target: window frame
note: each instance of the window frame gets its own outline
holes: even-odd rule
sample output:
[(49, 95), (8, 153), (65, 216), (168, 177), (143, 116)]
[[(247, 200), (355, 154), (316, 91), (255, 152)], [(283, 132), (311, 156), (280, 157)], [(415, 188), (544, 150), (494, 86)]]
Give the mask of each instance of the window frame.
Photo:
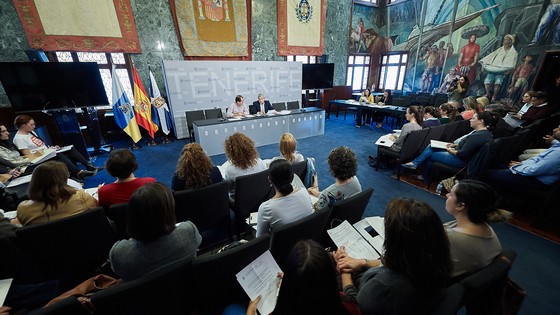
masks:
[[(369, 87), (369, 82), (371, 67), (372, 60), (371, 55), (367, 54), (360, 53), (358, 54), (349, 54), (347, 63), (346, 72), (346, 85), (350, 85), (353, 92), (361, 92), (364, 88)], [(354, 76), (356, 73), (356, 68), (361, 68), (363, 69), (360, 88), (354, 90)], [(364, 62), (356, 64), (356, 58), (364, 58)], [(352, 69), (352, 71), (349, 70)]]
[[(353, 0), (353, 4), (365, 5), (366, 6), (379, 7), (379, 2), (384, 0)], [(386, 0), (388, 1), (390, 0)]]
[[(409, 59), (410, 55), (410, 51), (391, 51), (381, 53), (379, 59), (379, 65), (377, 81), (377, 87), (382, 90), (385, 90), (387, 87), (387, 77), (386, 73), (383, 73), (383, 68), (390, 67), (398, 66), (396, 78), (395, 86), (394, 90), (403, 90), (404, 84), (404, 80), (406, 77), (407, 66)], [(399, 62), (389, 62), (392, 56), (396, 55), (400, 55)], [(406, 62), (402, 62), (404, 54), (406, 57)], [(384, 57), (387, 57), (387, 63), (383, 62)], [(402, 76), (402, 80), (399, 87), (399, 80)], [(404, 72), (401, 77), (401, 71), (405, 71)]]

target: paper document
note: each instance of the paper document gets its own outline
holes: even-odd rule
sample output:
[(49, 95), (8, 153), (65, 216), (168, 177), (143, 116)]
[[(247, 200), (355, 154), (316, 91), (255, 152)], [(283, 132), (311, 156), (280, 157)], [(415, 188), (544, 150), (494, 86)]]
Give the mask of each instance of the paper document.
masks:
[(518, 119), (514, 118), (515, 114), (513, 113), (507, 113), (505, 117), (503, 118), (505, 122), (507, 122), (511, 127), (516, 128), (520, 127), (525, 121), (525, 120)]
[(260, 314), (269, 314), (274, 310), (276, 303), (280, 280), (277, 273), (282, 272), (278, 265), (269, 251), (268, 250), (260, 256), (238, 273), (236, 275), (237, 280), (252, 301), (261, 295), (262, 297), (257, 307)]
[(247, 224), (252, 226), (256, 226), (257, 224), (257, 222), (258, 212), (252, 212), (248, 218), (246, 220)]
[(286, 115), (291, 113), (293, 111), (289, 110), (283, 110), (279, 112), (277, 112), (281, 115)]
[(72, 148), (73, 148), (73, 145), (67, 145), (69, 146), (65, 146), (60, 148), (55, 151), (58, 153), (60, 153), (68, 151)]
[(447, 145), (452, 143), (440, 141), (434, 140), (430, 140), (430, 145), (432, 148), (443, 149), (447, 149)]
[(377, 140), (375, 144), (379, 146), (391, 147), (393, 145), (394, 141), (389, 138), (393, 135), (392, 134), (388, 134), (383, 136), (382, 136)]
[(94, 188), (90, 188), (84, 189), (86, 193), (87, 193), (93, 197), (98, 200), (98, 187), (92, 187)]
[(344, 246), (347, 252), (350, 256), (356, 258), (377, 259), (381, 256), (374, 248), (349, 222), (345, 220), (338, 226), (332, 229), (327, 230), (327, 232), (337, 247)]
[(31, 179), (32, 175), (24, 175), (26, 176), (21, 176), (13, 179), (8, 183), (7, 187), (9, 188), (18, 186), (24, 184), (29, 183)]
[(238, 117), (233, 118), (235, 117), (231, 117), (227, 119), (230, 121), (239, 121), (242, 119)]
[(361, 234), (364, 239), (370, 243), (379, 254), (383, 254), (384, 232), (384, 219), (381, 217), (372, 217), (370, 218), (365, 218), (358, 222), (353, 225), (356, 230)]
[(33, 164), (37, 164), (52, 158), (55, 156), (56, 156), (56, 150), (51, 148), (46, 148), (48, 149), (45, 149), (42, 155), (30, 161)]
[(4, 279), (0, 280), (0, 306), (4, 305), (5, 300), (11, 285), (13, 279), (9, 278), (11, 279)]

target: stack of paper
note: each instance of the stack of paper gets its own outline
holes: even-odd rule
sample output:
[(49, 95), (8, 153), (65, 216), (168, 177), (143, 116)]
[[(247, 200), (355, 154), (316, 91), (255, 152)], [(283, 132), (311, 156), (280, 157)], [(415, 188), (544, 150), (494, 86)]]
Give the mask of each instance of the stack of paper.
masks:
[(353, 226), (346, 220), (338, 226), (327, 231), (327, 232), (337, 247), (344, 246), (346, 251), (350, 256), (355, 258), (378, 259), (383, 251), (384, 234), (383, 223), (383, 218), (375, 217), (369, 220), (365, 219), (360, 221)]
[(42, 155), (30, 161), (33, 164), (37, 164), (43, 162), (52, 158), (57, 155), (56, 150), (57, 149), (49, 148), (47, 149), (45, 149)]
[(375, 144), (379, 146), (391, 147), (393, 145), (394, 141), (389, 138), (393, 135), (391, 134), (387, 134), (383, 136), (382, 136), (377, 140)]

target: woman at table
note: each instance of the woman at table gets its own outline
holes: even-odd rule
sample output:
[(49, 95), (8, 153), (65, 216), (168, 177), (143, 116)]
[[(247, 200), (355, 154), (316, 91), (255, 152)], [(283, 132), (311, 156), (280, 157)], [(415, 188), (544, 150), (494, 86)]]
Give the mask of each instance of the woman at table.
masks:
[(230, 198), (234, 200), (235, 192), (235, 180), (237, 176), (252, 174), (267, 169), (267, 165), (259, 156), (254, 143), (251, 139), (244, 134), (237, 132), (227, 138), (224, 143), (224, 147), (227, 160), (222, 166), (222, 171), (225, 179), (233, 183), (230, 187)]
[[(390, 105), (393, 103), (393, 99), (391, 90), (386, 89), (384, 92), (383, 96), (379, 99), (379, 102), (384, 104), (385, 105)], [(383, 113), (378, 112), (374, 112), (373, 115), (373, 121), (376, 122), (376, 128), (382, 128), (383, 124), (383, 120), (385, 119), (386, 115)]]
[[(362, 94), (358, 101), (361, 103), (366, 104), (373, 104), (374, 102), (374, 98), (369, 88), (366, 88), (362, 93)], [(371, 120), (372, 110), (368, 108), (363, 108), (362, 111), (362, 118), (365, 122), (365, 123), (369, 125)]]
[[(42, 154), (42, 151), (48, 148), (41, 138), (34, 132), (35, 124), (33, 118), (27, 115), (19, 115), (14, 119), (14, 124), (18, 131), (14, 137), (13, 142), (24, 156), (31, 159), (34, 159), (34, 154), (38, 152)], [(79, 179), (83, 179), (89, 176), (95, 175), (101, 168), (96, 167), (82, 156), (73, 146), (70, 150), (68, 150), (61, 154), (57, 154), (58, 159), (65, 164), (72, 175), (73, 176)], [(79, 163), (86, 167), (87, 170), (80, 169), (76, 164)], [(59, 148), (58, 146), (54, 146), (55, 150)]]
[(78, 190), (72, 187), (67, 184), (69, 173), (67, 167), (63, 163), (56, 161), (48, 161), (36, 167), (32, 175), (27, 192), (29, 199), (20, 203), (17, 209), (16, 219), (13, 223), (27, 225), (51, 222), (57, 220), (71, 216), (97, 207), (98, 203), (96, 199), (83, 190)]
[(266, 233), (271, 233), (271, 229), (296, 221), (305, 217), (313, 212), (310, 198), (308, 192), (303, 188), (296, 188), (292, 186), (292, 182), (295, 176), (290, 163), (282, 159), (271, 162), (270, 169), (269, 180), (275, 191), (275, 195), (271, 199), (264, 202), (259, 206), (257, 220), (257, 227), (256, 236), (258, 237)]
[(205, 187), (209, 185), (223, 181), (222, 175), (217, 167), (213, 165), (211, 160), (205, 153), (201, 146), (197, 143), (189, 143), (184, 147), (176, 167), (176, 171), (172, 179), (172, 190), (176, 191), (196, 189)]

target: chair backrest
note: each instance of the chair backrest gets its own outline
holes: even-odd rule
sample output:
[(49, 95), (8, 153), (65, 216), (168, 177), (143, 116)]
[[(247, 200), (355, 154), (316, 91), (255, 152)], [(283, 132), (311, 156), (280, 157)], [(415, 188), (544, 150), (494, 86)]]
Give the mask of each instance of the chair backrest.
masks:
[(209, 245), (220, 242), (226, 239), (233, 241), (233, 235), (231, 229), (229, 205), (228, 184), (227, 180), (198, 189), (178, 191), (174, 192), (175, 204), (175, 211), (177, 222), (188, 221), (192, 221), (201, 234), (203, 238), (202, 242), (199, 248), (204, 248)]
[(282, 226), (272, 230), (270, 249), (271, 252), (276, 261), (282, 269), (285, 262), (294, 246), (298, 241), (310, 239), (315, 241), (320, 242), (325, 230), (327, 221), (330, 216), (331, 210), (327, 208), (316, 211), (308, 216), (297, 221)]
[(29, 312), (28, 315), (86, 315), (91, 314), (74, 295), (69, 297), (51, 305), (47, 307), (42, 307)]
[(197, 120), (206, 120), (205, 115), (203, 110), (194, 110), (192, 111), (186, 111), (187, 129), (188, 127), (189, 132), (189, 136), (192, 137), (193, 135), (193, 122)]
[(453, 141), (462, 136), (470, 132), (472, 129), (470, 126), (470, 121), (468, 120), (460, 120), (453, 123), (459, 124), (458, 125), (453, 134), (449, 137), (449, 141)]
[(236, 278), (236, 274), (269, 249), (270, 235), (266, 234), (233, 248), (217, 254), (207, 255), (197, 257), (193, 262), (192, 269), (194, 277), (194, 281), (191, 285), (195, 285), (196, 290), (194, 296), (200, 308), (198, 310), (200, 314), (220, 314), (225, 306), (235, 302), (241, 304), (245, 304), (249, 299), (239, 284)]
[(205, 115), (205, 119), (216, 119), (223, 118), (222, 109), (220, 108), (214, 108), (212, 109), (208, 109), (204, 110)]
[(286, 103), (284, 102), (276, 102), (278, 103), (273, 103), (271, 104), (273, 108), (277, 111), (281, 111), (286, 110)]
[(422, 146), (429, 132), (430, 128), (423, 128), (425, 129), (416, 130), (409, 133), (403, 142), (401, 150), (399, 154), (399, 161), (402, 165), (402, 163), (406, 163), (410, 161), (416, 157), (425, 147)]
[(193, 285), (190, 259), (184, 259), (165, 265), (158, 269), (132, 281), (124, 282), (116, 286), (94, 293), (91, 298), (91, 302), (95, 309), (94, 314), (112, 315), (123, 314), (190, 314), (194, 308), (194, 303), (193, 292), (198, 287)]
[(361, 220), (364, 212), (368, 204), (374, 190), (374, 189), (370, 187), (355, 195), (345, 199), (335, 202), (333, 206), (331, 211), (331, 215), (327, 224), (327, 229), (329, 229), (338, 226), (342, 222), (346, 220), (351, 224), (356, 223)]
[(288, 102), (287, 103), (287, 109), (290, 110), (298, 109), (300, 108), (299, 101), (290, 101)]
[(298, 162), (292, 164), (292, 168), (295, 175), (297, 175), (304, 183), (307, 169), (307, 162), (305, 159), (304, 161)]
[(435, 95), (434, 106), (438, 107), (444, 103), (446, 103), (448, 101), (448, 97), (447, 94), (437, 94)]
[[(480, 270), (464, 278), (460, 282), (465, 288), (465, 303), (468, 314), (497, 314), (493, 312), (499, 308), (501, 292), (511, 266), (509, 262), (513, 263), (517, 254), (511, 250), (504, 250), (492, 263)], [(508, 262), (499, 256), (507, 256)]]
[(106, 211), (107, 217), (113, 221), (113, 226), (115, 230), (118, 239), (128, 239), (129, 237), (127, 229), (127, 217), (128, 203), (122, 203), (118, 204), (114, 204), (109, 207)]
[(245, 219), (253, 212), (257, 212), (261, 203), (271, 198), (274, 194), (274, 190), (271, 186), (268, 179), (269, 174), (269, 170), (267, 169), (253, 174), (238, 176), (235, 181), (235, 195), (233, 207), (237, 230), (237, 235), (240, 236), (242, 230), (244, 230), (245, 224)]
[(427, 146), (429, 144), (431, 140), (436, 140), (441, 141), (442, 138), (447, 127), (445, 124), (443, 125), (429, 127), (429, 132), (425, 139), (424, 138), (424, 143), (423, 147)]
[(446, 127), (445, 128), (443, 133), (440, 139), (440, 141), (450, 142), (456, 139), (452, 139), (452, 138), (456, 131), (459, 126), (458, 122), (454, 121), (456, 122), (452, 122), (442, 125)]
[(70, 217), (48, 223), (23, 227), (16, 231), (18, 246), (36, 262), (41, 272), (48, 278), (61, 280), (62, 290), (70, 288), (93, 275), (97, 267), (107, 259), (109, 251), (116, 240), (115, 235), (101, 206)]
[(430, 313), (432, 315), (452, 315), (457, 314), (457, 311), (461, 308), (463, 304), (463, 300), (465, 289), (461, 284), (455, 283), (446, 289), (445, 294), (439, 303), (437, 303)]

